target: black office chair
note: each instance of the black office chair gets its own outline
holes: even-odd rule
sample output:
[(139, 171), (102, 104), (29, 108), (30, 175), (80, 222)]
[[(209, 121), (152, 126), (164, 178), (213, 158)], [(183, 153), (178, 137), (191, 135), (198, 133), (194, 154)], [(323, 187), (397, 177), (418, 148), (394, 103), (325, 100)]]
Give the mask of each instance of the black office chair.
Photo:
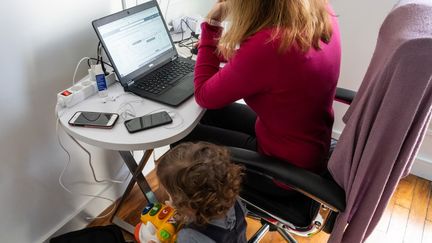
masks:
[[(296, 196), (291, 191), (287, 197), (281, 196), (275, 196), (263, 195), (262, 191), (256, 189), (245, 185), (242, 190), (241, 197), (250, 212), (249, 216), (256, 218), (261, 220), (262, 226), (248, 242), (259, 242), (268, 231), (277, 231), (289, 242), (297, 242), (289, 233), (307, 237), (314, 234), (322, 230), (330, 234), (335, 219), (338, 212), (343, 211), (345, 207), (345, 194), (342, 188), (329, 176), (325, 174), (321, 176), (289, 164), (284, 161), (262, 155), (256, 152), (238, 148), (230, 147), (231, 155), (234, 162), (244, 165), (247, 173), (246, 180), (261, 181), (268, 191), (277, 190), (281, 190), (272, 180), (276, 180), (286, 184), (299, 192)], [(336, 100), (350, 105), (356, 93), (347, 89), (337, 88)], [(331, 153), (336, 144), (336, 140), (332, 140), (330, 151)]]

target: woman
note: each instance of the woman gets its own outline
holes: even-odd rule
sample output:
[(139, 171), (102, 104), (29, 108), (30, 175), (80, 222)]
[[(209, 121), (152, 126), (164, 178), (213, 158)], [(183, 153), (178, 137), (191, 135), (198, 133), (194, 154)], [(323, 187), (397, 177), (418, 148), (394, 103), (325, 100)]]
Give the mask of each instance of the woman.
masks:
[[(201, 106), (208, 109), (202, 121), (185, 140), (204, 140), (221, 144), (255, 150), (267, 155), (279, 158), (302, 168), (318, 173), (324, 170), (330, 142), (333, 120), (332, 104), (340, 69), (340, 40), (338, 26), (335, 15), (326, 0), (219, 0), (209, 13), (203, 25), (195, 70), (195, 100)], [(226, 19), (230, 21), (230, 27), (224, 34), (220, 23)], [(220, 54), (229, 61), (220, 69)], [(247, 106), (234, 102), (243, 98)]]

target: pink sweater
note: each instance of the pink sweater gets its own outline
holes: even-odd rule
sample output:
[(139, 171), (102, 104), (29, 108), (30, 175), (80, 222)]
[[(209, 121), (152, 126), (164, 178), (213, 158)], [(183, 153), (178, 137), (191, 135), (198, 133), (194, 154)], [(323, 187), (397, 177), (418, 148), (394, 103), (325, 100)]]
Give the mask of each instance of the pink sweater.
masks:
[(203, 22), (201, 38), (195, 70), (195, 100), (201, 106), (208, 109), (215, 109), (223, 107), (240, 99), (244, 99), (248, 106), (256, 112), (257, 118), (255, 128), (259, 151), (264, 154), (286, 160), (300, 167), (317, 172), (323, 170), (326, 165), (322, 162), (329, 148), (333, 121), (334, 119), (332, 105), (340, 68), (340, 39), (337, 21), (333, 17), (333, 35), (329, 44), (321, 43), (322, 50), (311, 49), (305, 54), (294, 48), (284, 53), (278, 52), (279, 44), (277, 40), (270, 41), (273, 28), (263, 29), (243, 42), (235, 55), (223, 68), (219, 68), (220, 61), (216, 53), (217, 45), (222, 29)]

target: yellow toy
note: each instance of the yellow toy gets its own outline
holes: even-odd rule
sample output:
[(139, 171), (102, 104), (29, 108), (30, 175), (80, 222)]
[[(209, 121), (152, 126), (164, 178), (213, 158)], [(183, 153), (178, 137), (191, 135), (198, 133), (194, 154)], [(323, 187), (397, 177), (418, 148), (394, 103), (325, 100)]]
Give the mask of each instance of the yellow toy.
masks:
[(135, 238), (138, 243), (145, 243), (153, 241), (156, 243), (172, 243), (176, 242), (176, 234), (180, 228), (176, 222), (174, 218), (175, 210), (170, 207), (160, 203), (149, 203), (143, 210), (141, 214), (141, 223), (138, 224), (135, 229)]

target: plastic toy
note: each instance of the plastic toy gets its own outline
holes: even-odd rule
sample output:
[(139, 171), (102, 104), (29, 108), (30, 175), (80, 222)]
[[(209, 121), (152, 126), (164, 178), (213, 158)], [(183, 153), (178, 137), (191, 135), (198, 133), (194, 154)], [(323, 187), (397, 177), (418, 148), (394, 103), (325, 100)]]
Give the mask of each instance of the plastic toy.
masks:
[(176, 242), (176, 234), (180, 228), (176, 222), (174, 218), (175, 210), (172, 208), (163, 204), (159, 203), (154, 204), (150, 202), (143, 210), (141, 214), (141, 221), (135, 228), (135, 238), (138, 243), (146, 243), (152, 241), (156, 243), (172, 243)]

